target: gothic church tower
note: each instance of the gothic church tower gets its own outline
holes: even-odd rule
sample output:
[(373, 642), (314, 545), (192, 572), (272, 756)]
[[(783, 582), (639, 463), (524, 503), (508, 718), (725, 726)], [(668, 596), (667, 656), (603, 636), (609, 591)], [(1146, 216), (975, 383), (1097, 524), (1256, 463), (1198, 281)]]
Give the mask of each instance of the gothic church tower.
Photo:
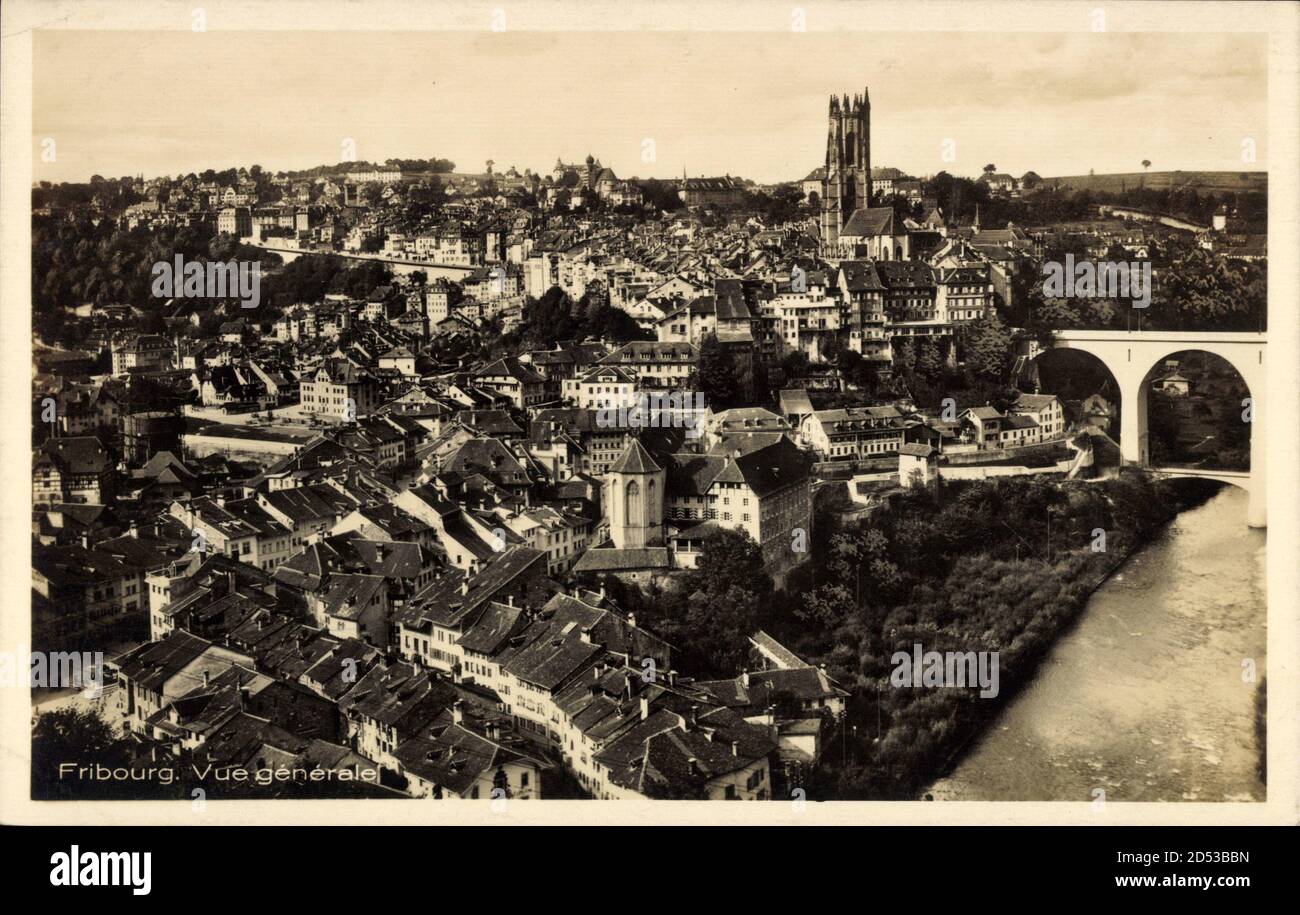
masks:
[(823, 251), (833, 251), (841, 231), (856, 209), (869, 207), (871, 202), (870, 125), (870, 102), (866, 89), (861, 96), (830, 97), (825, 174), (823, 181), (821, 224), (820, 228)]

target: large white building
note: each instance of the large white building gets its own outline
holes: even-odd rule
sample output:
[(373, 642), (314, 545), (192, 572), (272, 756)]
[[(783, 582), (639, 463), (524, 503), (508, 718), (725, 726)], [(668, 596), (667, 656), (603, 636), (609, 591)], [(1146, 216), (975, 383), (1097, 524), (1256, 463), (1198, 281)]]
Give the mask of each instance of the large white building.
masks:
[(903, 416), (894, 406), (868, 406), (814, 411), (801, 425), (801, 434), (805, 443), (825, 461), (851, 461), (896, 454), (903, 441)]

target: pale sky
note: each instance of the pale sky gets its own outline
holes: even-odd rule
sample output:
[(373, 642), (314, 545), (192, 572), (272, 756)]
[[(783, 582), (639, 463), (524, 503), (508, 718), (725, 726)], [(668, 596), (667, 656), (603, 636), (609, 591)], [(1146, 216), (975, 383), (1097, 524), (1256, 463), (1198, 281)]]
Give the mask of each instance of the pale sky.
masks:
[[(33, 180), (85, 180), (92, 175), (169, 174), (258, 164), (271, 171), (337, 163), (346, 138), (354, 139), (358, 159), (448, 157), (460, 171), (481, 171), (490, 157), (500, 172), (511, 166), (549, 172), (557, 158), (578, 163), (590, 152), (624, 178), (732, 174), (764, 182), (799, 179), (824, 160), (827, 96), (871, 89), (872, 163), (923, 176), (942, 170), (974, 177), (987, 162), (1017, 176), (1031, 169), (1044, 176), (1136, 171), (1150, 158), (1153, 170), (1251, 170), (1267, 168), (1267, 37), (1247, 34), (1000, 33), (364, 32), (135, 32), (41, 31), (34, 40)], [(1254, 139), (1258, 161), (1243, 165), (1242, 141)], [(41, 142), (55, 139), (56, 162), (40, 161)], [(956, 160), (941, 159), (944, 139), (955, 140)], [(641, 160), (646, 139), (654, 141), (655, 162)]]

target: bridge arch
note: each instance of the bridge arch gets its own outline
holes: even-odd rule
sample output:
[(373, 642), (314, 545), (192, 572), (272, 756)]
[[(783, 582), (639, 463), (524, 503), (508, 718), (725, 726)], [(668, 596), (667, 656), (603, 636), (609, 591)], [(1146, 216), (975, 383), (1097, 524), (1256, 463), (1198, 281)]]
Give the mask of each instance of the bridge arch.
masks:
[[(1245, 375), (1229, 360), (1210, 351), (1194, 347), (1186, 349), (1175, 349), (1158, 357), (1148, 370), (1141, 383), (1141, 389), (1145, 394), (1145, 414), (1140, 425), (1145, 437), (1139, 444), (1141, 462), (1146, 466), (1176, 467), (1189, 466), (1195, 469), (1241, 470), (1249, 471), (1249, 442), (1254, 439), (1254, 423), (1245, 421), (1245, 416), (1253, 413), (1255, 393)], [(1208, 357), (1210, 371), (1221, 365), (1235, 375), (1244, 393), (1232, 392), (1230, 403), (1222, 403), (1231, 418), (1226, 425), (1207, 424), (1221, 445), (1231, 435), (1240, 436), (1247, 455), (1246, 467), (1221, 465), (1214, 468), (1196, 467), (1171, 455), (1167, 444), (1162, 448), (1161, 433), (1168, 430), (1157, 429), (1156, 418), (1167, 417), (1174, 408), (1174, 401), (1161, 402), (1162, 395), (1177, 398), (1192, 395), (1190, 380), (1181, 374), (1197, 356)], [(1163, 395), (1157, 389), (1157, 383), (1163, 381), (1170, 392)], [(1171, 362), (1178, 366), (1170, 371)], [(1190, 407), (1182, 412), (1193, 412)], [(1207, 414), (1211, 408), (1204, 406)]]
[[(1123, 463), (1150, 467), (1148, 416), (1150, 382), (1154, 372), (1173, 354), (1189, 351), (1207, 352), (1223, 359), (1238, 373), (1251, 395), (1250, 471), (1244, 477), (1226, 472), (1201, 472), (1180, 468), (1154, 468), (1167, 475), (1207, 476), (1240, 486), (1250, 492), (1249, 524), (1258, 527), (1266, 526), (1266, 476), (1264, 438), (1260, 424), (1267, 418), (1267, 392), (1266, 335), (1261, 333), (1066, 330), (1055, 333), (1051, 347), (1084, 350), (1102, 361), (1117, 381), (1120, 394), (1120, 444)], [(1030, 356), (1037, 356), (1038, 344), (1031, 344)]]
[[(1123, 407), (1118, 380), (1104, 360), (1086, 350), (1063, 348), (1047, 348), (1036, 354), (1026, 367), (1035, 393), (1043, 391), (1056, 395), (1064, 401), (1077, 401), (1090, 415), (1080, 417), (1116, 441), (1120, 436), (1120, 417)], [(1023, 374), (1018, 380), (1022, 385), (1026, 379)]]

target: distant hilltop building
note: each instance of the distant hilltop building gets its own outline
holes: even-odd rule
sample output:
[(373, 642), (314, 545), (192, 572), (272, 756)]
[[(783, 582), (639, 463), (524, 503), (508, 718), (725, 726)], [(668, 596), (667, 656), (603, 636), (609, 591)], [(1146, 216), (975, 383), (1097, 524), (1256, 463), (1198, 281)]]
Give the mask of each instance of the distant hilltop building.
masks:
[(595, 195), (613, 205), (640, 205), (643, 201), (643, 195), (639, 187), (632, 182), (620, 179), (613, 170), (602, 165), (599, 160), (589, 154), (582, 165), (565, 164), (558, 157), (551, 176), (543, 181), (547, 186), (544, 197), (548, 205), (568, 197), (571, 206), (577, 206), (590, 195)]
[(551, 176), (555, 182), (561, 182), (569, 172), (575, 173), (581, 186), (590, 190), (594, 190), (598, 178), (604, 168), (598, 159), (589, 154), (583, 164), (564, 164), (558, 157)]
[(822, 196), (821, 237), (824, 246), (829, 249), (834, 248), (844, 227), (858, 209), (870, 208), (872, 197), (872, 177), (870, 161), (870, 104), (868, 94), (866, 88), (861, 96), (839, 98), (831, 96), (829, 106), (829, 124)]

